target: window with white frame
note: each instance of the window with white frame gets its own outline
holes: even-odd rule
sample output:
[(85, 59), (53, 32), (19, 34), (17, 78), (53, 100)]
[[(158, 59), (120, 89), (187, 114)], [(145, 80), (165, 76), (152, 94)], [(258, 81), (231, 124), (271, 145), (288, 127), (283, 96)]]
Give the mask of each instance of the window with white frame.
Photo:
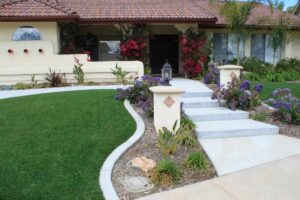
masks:
[(23, 26), (19, 28), (13, 33), (12, 40), (15, 41), (20, 41), (37, 40), (41, 40), (42, 38), (42, 36), (39, 30), (38, 29), (31, 26)]
[[(233, 60), (233, 59), (237, 58), (237, 44), (238, 42), (237, 35), (233, 34), (219, 33), (214, 33), (213, 40), (213, 51), (214, 61), (220, 63), (222, 63)], [(243, 35), (240, 39), (240, 56), (241, 58), (245, 56), (245, 38)]]
[[(252, 35), (251, 36), (251, 57), (254, 57), (262, 61), (270, 63), (274, 63), (273, 62), (274, 51), (272, 46), (271, 39), (268, 35), (260, 34), (254, 34)], [(279, 61), (281, 57), (281, 47), (278, 47), (275, 51), (275, 63), (279, 62)]]

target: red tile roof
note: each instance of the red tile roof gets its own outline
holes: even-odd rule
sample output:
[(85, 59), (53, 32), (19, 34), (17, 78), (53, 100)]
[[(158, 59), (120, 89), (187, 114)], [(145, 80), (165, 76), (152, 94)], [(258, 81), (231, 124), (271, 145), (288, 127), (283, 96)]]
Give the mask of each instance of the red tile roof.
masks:
[[(5, 20), (6, 18), (17, 19), (27, 19), (29, 18), (39, 20), (46, 19), (65, 18), (77, 20), (81, 22), (99, 22), (103, 23), (108, 22), (114, 22), (116, 23), (123, 22), (198, 22), (202, 24), (213, 26), (222, 26), (226, 25), (226, 21), (219, 14), (217, 4), (211, 4), (209, 0), (0, 0), (0, 20)], [(254, 10), (253, 14), (248, 21), (249, 26), (257, 24), (260, 18), (268, 16), (274, 20), (278, 19), (282, 11), (275, 10), (271, 14), (269, 7), (264, 5), (260, 5)], [(300, 18), (290, 15), (292, 25), (300, 27)]]

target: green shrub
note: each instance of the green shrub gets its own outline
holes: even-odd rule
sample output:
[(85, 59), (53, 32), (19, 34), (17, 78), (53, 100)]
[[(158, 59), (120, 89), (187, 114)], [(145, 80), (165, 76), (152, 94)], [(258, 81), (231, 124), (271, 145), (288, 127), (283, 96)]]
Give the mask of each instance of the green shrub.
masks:
[(34, 87), (33, 86), (32, 84), (18, 83), (15, 85), (15, 89), (18, 90), (30, 89)]
[(189, 118), (182, 117), (181, 120), (180, 126), (186, 128), (186, 129), (194, 131), (196, 127), (196, 126), (192, 120), (188, 119)]
[(208, 167), (209, 169), (209, 164), (207, 159), (204, 153), (202, 152), (196, 152), (189, 154), (184, 162), (184, 166), (188, 167), (189, 168), (194, 168), (199, 170), (203, 172), (207, 171)]
[(152, 70), (150, 66), (145, 66), (144, 69), (144, 74), (147, 75), (151, 75), (152, 74)]
[(149, 175), (151, 180), (152, 181), (156, 184), (157, 184), (163, 187), (167, 187), (176, 183), (181, 179), (182, 175), (182, 174), (181, 170), (177, 167), (175, 162), (167, 159), (163, 160), (161, 160), (154, 169), (150, 171)]
[(248, 57), (250, 58), (244, 58), (241, 62), (241, 66), (243, 66), (243, 70), (249, 72), (255, 73), (261, 75), (261, 76), (266, 74), (266, 73), (272, 69), (271, 64), (261, 61), (253, 57)]
[(186, 129), (183, 129), (177, 133), (174, 137), (178, 144), (183, 145), (181, 146), (191, 147), (195, 146), (197, 142), (195, 138), (194, 132), (190, 130)]
[(58, 72), (54, 71), (56, 70), (51, 71), (51, 69), (49, 69), (49, 73), (46, 73), (46, 77), (45, 78), (47, 82), (48, 80), (49, 85), (53, 87), (59, 87), (64, 85), (64, 79), (62, 74)]
[(276, 70), (279, 71), (294, 70), (300, 73), (300, 61), (299, 59), (291, 58), (289, 59), (284, 59), (279, 62), (276, 67)]
[(81, 63), (80, 63), (79, 59), (78, 59), (75, 57), (74, 56), (75, 62), (75, 66), (74, 64), (73, 72), (75, 76), (74, 77), (77, 81), (80, 84), (84, 83), (84, 73), (82, 69), (83, 64)]
[(111, 70), (113, 75), (116, 77), (117, 82), (119, 82), (125, 84), (126, 82), (126, 76), (130, 73), (124, 70), (119, 66), (118, 65), (117, 63), (115, 66), (115, 67), (116, 68)]
[(298, 71), (292, 70), (288, 70), (290, 71), (282, 71), (281, 73), (285, 81), (292, 81), (299, 80), (300, 76), (300, 73)]
[(283, 82), (285, 81), (284, 77), (281, 73), (271, 72), (271, 71), (267, 73), (266, 76), (266, 80), (272, 82)]
[(266, 120), (266, 116), (263, 114), (257, 114), (255, 115), (254, 115), (253, 119), (257, 121), (261, 121), (262, 122)]
[(258, 81), (262, 80), (262, 78), (259, 74), (251, 72), (243, 72), (242, 77), (244, 80), (254, 81)]
[[(171, 131), (170, 132), (167, 128), (163, 127), (160, 131), (159, 129), (159, 136), (158, 134), (157, 144), (158, 148), (162, 151), (165, 156), (169, 155), (173, 155), (175, 152), (177, 148), (177, 142), (175, 138), (175, 133)], [(176, 128), (176, 125), (175, 126)]]

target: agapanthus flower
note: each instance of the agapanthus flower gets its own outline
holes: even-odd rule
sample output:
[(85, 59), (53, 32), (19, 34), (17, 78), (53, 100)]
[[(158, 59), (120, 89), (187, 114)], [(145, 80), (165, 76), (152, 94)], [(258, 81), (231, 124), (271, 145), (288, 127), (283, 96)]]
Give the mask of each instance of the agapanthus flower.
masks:
[(263, 87), (263, 85), (261, 84), (257, 84), (254, 88), (254, 90), (258, 92), (259, 93), (262, 91)]
[(240, 88), (240, 89), (245, 90), (249, 90), (250, 88), (250, 81), (246, 80), (244, 80), (241, 85)]

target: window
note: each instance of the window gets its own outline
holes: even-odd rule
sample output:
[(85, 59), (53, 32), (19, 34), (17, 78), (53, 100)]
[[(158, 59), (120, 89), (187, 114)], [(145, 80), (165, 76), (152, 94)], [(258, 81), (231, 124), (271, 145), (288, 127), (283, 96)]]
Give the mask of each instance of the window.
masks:
[[(271, 42), (271, 38), (267, 35), (259, 34), (255, 34), (251, 36), (251, 57), (254, 57), (262, 61), (270, 63), (273, 63), (273, 54), (274, 54)], [(280, 47), (276, 49), (275, 54), (275, 63), (276, 63), (280, 60), (281, 54), (281, 47)]]
[(23, 26), (19, 28), (18, 28), (13, 35), (12, 38), (13, 41), (21, 41), (36, 40), (40, 40), (42, 39), (41, 34), (39, 30), (31, 26)]
[[(216, 62), (223, 63), (229, 60), (229, 61), (235, 59), (233, 58), (237, 58), (237, 36), (233, 34), (216, 33), (214, 34), (213, 43), (213, 49), (214, 61)], [(240, 56), (243, 57), (244, 57), (245, 53), (245, 38), (243, 37), (241, 37), (240, 44)]]
[(107, 41), (99, 41), (99, 53), (100, 61), (108, 61), (119, 60), (120, 56), (120, 42), (119, 40), (115, 40), (109, 41), (105, 40)]

